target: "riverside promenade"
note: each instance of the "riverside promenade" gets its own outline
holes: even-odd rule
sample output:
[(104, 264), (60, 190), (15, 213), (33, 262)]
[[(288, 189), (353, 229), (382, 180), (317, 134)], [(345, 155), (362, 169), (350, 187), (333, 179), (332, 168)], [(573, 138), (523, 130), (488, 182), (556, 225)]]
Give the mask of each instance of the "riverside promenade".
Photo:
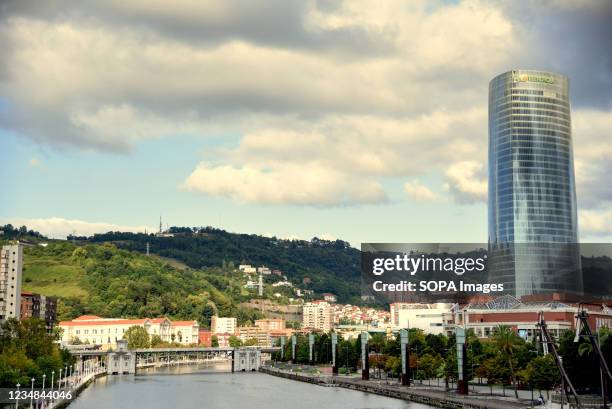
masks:
[(450, 392), (424, 387), (415, 386), (409, 387), (402, 386), (396, 383), (390, 383), (376, 380), (364, 381), (357, 377), (335, 376), (324, 374), (296, 372), (291, 369), (283, 369), (270, 366), (262, 366), (259, 371), (267, 374), (284, 378), (331, 387), (341, 387), (420, 403), (441, 408), (506, 409), (512, 409), (532, 407), (532, 402), (525, 400), (505, 399), (479, 394), (465, 396)]

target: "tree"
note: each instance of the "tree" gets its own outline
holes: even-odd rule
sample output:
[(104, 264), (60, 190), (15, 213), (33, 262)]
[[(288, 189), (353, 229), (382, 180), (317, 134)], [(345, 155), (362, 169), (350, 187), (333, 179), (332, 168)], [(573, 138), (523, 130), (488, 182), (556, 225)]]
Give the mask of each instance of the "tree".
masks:
[(522, 340), (509, 326), (501, 325), (495, 328), (492, 339), (501, 353), (505, 356), (509, 367), (513, 384), (514, 384), (515, 396), (518, 400), (518, 384), (516, 377), (513, 361), (513, 355), (517, 346), (521, 343)]
[(250, 338), (245, 341), (244, 340), (243, 346), (257, 346), (258, 344), (258, 340), (255, 338)]
[(552, 355), (549, 354), (544, 356), (538, 356), (530, 362), (525, 370), (526, 380), (529, 385), (540, 390), (545, 390), (548, 392), (552, 387), (561, 381), (560, 374)]
[(228, 342), (230, 347), (235, 348), (242, 346), (242, 341), (237, 337), (233, 335), (231, 337), (230, 335)]
[(418, 360), (418, 364), (419, 374), (417, 374), (418, 379), (431, 379), (437, 376), (439, 368), (442, 364), (442, 358), (438, 355), (432, 355), (428, 353), (421, 356)]
[(447, 337), (443, 334), (427, 334), (425, 337), (425, 341), (427, 345), (427, 352), (440, 355), (443, 355), (448, 341)]
[(498, 355), (486, 359), (475, 369), (475, 375), (482, 378), (486, 378), (488, 383), (492, 388), (494, 384), (500, 384), (498, 383), (506, 384), (511, 377), (510, 371), (504, 356), (498, 354)]
[(74, 363), (74, 359), (68, 351), (55, 344), (53, 336), (47, 333), (44, 321), (34, 318), (29, 318), (21, 320), (10, 319), (3, 323), (0, 329), (0, 387), (13, 387), (18, 383), (23, 385), (28, 384), (32, 378), (36, 379), (39, 386), (42, 382), (42, 375), (46, 373), (47, 379), (54, 370), (57, 374), (60, 368)]
[(149, 335), (144, 327), (135, 325), (127, 329), (124, 335), (124, 339), (128, 341), (128, 349), (149, 348), (150, 346), (150, 340)]
[(215, 335), (214, 334), (211, 338), (211, 346), (214, 347), (219, 347), (219, 341), (217, 336)]

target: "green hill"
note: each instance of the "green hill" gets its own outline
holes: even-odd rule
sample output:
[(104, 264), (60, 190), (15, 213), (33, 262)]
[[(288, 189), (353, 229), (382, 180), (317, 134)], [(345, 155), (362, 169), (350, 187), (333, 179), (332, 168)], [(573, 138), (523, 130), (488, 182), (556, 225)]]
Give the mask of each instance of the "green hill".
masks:
[(24, 269), (23, 290), (59, 297), (59, 319), (70, 319), (83, 314), (92, 314), (110, 317), (148, 317), (167, 316), (173, 319), (196, 319), (207, 326), (213, 314), (239, 317), (239, 321), (244, 322), (261, 317), (258, 311), (241, 307), (239, 303), (248, 299), (250, 294), (242, 288), (241, 275), (229, 269), (211, 268), (204, 270), (186, 269), (179, 263), (120, 249), (109, 243), (80, 245), (67, 241), (51, 240), (46, 247), (35, 244), (24, 248)]
[[(342, 240), (328, 241), (315, 238), (310, 241), (296, 240), (285, 240), (254, 235), (231, 233), (210, 227), (197, 228), (173, 227), (168, 231), (175, 237), (159, 237), (152, 235), (133, 233), (111, 232), (104, 234), (97, 234), (89, 238), (77, 238), (90, 243), (113, 243), (119, 248), (144, 253), (149, 242), (150, 251), (160, 256), (178, 260), (195, 269), (216, 267), (230, 262), (234, 264), (248, 264), (281, 270), (292, 282), (317, 293), (330, 292), (336, 294), (341, 302), (359, 303), (360, 297), (360, 252)], [(310, 285), (301, 285), (304, 278), (310, 278)]]

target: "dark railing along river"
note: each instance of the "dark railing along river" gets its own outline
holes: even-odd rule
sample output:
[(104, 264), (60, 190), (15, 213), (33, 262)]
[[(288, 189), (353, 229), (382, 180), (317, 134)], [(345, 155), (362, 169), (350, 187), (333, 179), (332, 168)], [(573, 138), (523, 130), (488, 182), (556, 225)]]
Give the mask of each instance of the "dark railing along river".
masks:
[(68, 409), (189, 409), (196, 408), (219, 409), (356, 409), (428, 409), (428, 406), (386, 397), (334, 387), (324, 387), (280, 378), (259, 373), (228, 373), (225, 366), (185, 366), (152, 370), (133, 376), (111, 376), (100, 378), (81, 393), (70, 405)]

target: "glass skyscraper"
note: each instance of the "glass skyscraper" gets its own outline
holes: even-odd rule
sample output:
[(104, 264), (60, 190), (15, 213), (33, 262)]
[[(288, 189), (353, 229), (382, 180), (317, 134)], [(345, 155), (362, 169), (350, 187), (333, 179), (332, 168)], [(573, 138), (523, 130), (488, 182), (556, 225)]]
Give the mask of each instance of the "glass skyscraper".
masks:
[(505, 291), (516, 296), (534, 295), (551, 293), (582, 294), (583, 288), (578, 241), (577, 212), (572, 147), (569, 96), (569, 82), (567, 77), (556, 73), (526, 70), (513, 70), (497, 76), (489, 84), (489, 193), (488, 202), (489, 248), (490, 252), (489, 271), (490, 281), (504, 283)]

